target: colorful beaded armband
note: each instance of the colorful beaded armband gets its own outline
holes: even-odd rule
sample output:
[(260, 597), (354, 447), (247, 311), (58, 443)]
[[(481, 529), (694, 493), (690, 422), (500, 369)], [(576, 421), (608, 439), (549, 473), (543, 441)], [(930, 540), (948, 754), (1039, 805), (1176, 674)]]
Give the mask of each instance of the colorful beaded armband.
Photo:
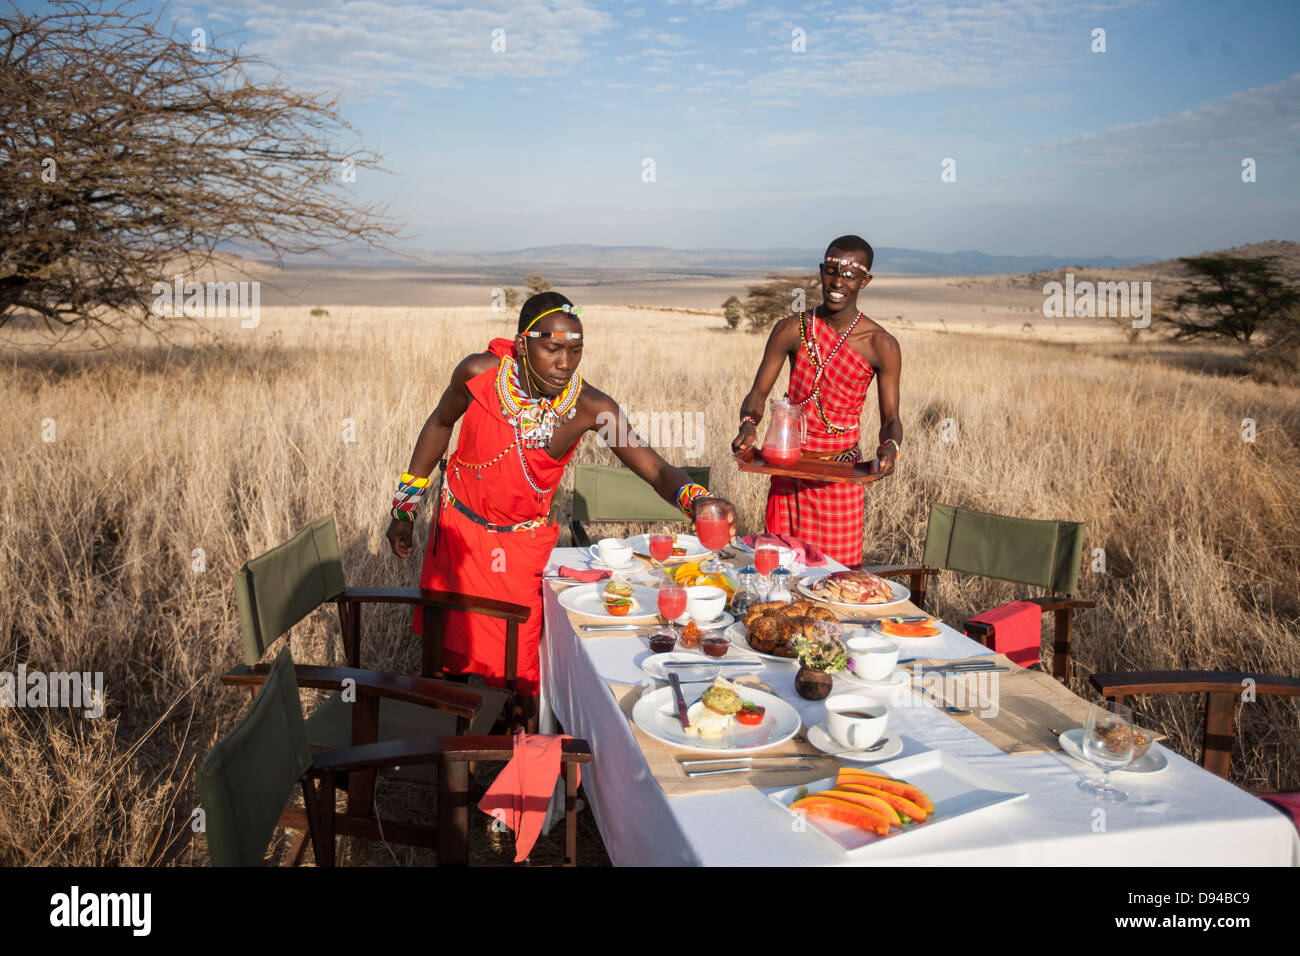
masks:
[(394, 519), (404, 521), (413, 521), (422, 496), (427, 490), (431, 480), (427, 477), (418, 478), (404, 471), (399, 480), (399, 485), (394, 497), (391, 514)]
[(709, 495), (708, 489), (701, 485), (694, 483), (688, 483), (679, 489), (676, 496), (676, 504), (687, 518), (694, 519), (693, 502), (695, 498)]

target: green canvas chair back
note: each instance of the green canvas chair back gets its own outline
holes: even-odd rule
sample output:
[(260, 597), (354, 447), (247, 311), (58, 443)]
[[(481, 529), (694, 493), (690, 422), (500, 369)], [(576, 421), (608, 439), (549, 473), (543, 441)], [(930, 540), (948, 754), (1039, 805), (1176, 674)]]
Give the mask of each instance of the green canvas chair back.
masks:
[(314, 520), (290, 540), (245, 563), (236, 574), (234, 581), (246, 662), (250, 667), (260, 661), (266, 649), (295, 624), (322, 604), (337, 597), (345, 588), (335, 524), (332, 515)]
[(277, 824), (289, 798), (312, 762), (291, 654), (285, 648), (276, 659), (264, 683), (240, 723), (212, 750), (197, 775), (198, 792), (205, 817), (206, 835), (211, 863), (215, 866), (261, 866)]
[[(680, 510), (660, 498), (648, 484), (626, 468), (584, 464), (576, 466), (572, 516), (573, 522), (680, 521), (685, 520)], [(708, 467), (688, 467), (683, 469), (692, 480), (707, 487), (710, 471)]]
[(1085, 527), (1083, 523), (1010, 517), (986, 513), (944, 504), (934, 504), (930, 511), (923, 561), (930, 566), (1046, 588), (1053, 594), (1073, 595), (1077, 589)]

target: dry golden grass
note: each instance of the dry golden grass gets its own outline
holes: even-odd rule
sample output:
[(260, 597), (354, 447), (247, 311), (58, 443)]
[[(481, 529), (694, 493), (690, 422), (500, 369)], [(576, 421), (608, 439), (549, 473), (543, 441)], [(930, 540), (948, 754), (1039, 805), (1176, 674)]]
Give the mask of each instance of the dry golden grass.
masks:
[[(257, 330), (228, 329), (216, 342), (135, 346), (109, 355), (10, 354), (2, 386), (0, 522), (0, 668), (105, 671), (107, 716), (95, 722), (61, 711), (0, 710), (0, 864), (202, 862), (187, 825), (196, 801), (192, 771), (243, 711), (247, 697), (220, 686), (219, 675), (241, 657), (230, 577), (243, 561), (282, 541), (319, 514), (335, 514), (350, 583), (414, 584), (419, 563), (392, 558), (383, 537), (392, 486), (455, 361), (511, 324), (483, 309), (396, 309), (311, 320), (300, 310), (267, 310)], [(919, 558), (930, 502), (942, 501), (1005, 513), (1086, 521), (1087, 549), (1104, 548), (1107, 573), (1083, 572), (1082, 591), (1099, 605), (1077, 617), (1075, 691), (1084, 692), (1091, 671), (1142, 668), (1248, 669), (1300, 676), (1300, 440), (1300, 392), (1174, 369), (1134, 353), (1118, 358), (1087, 346), (902, 331), (904, 449), (899, 474), (868, 490), (867, 560), (883, 563)], [(761, 523), (765, 481), (736, 471), (727, 454), (740, 398), (748, 388), (763, 341), (719, 330), (719, 321), (666, 311), (607, 309), (589, 318), (584, 376), (634, 409), (706, 413), (705, 454), (715, 489), (736, 502), (746, 531)], [(1233, 777), (1252, 787), (1300, 788), (1300, 748), (1296, 704), (1263, 700), (1243, 707)], [(416, 659), (404, 612), (366, 610), (364, 665), (415, 670)], [(934, 592), (938, 612), (951, 621), (1017, 595), (1014, 587), (942, 574)], [(1145, 704), (1145, 722), (1170, 732), (1173, 746), (1194, 757), (1199, 749), (1196, 702)], [(338, 661), (336, 621), (320, 612), (294, 630), (293, 651), (301, 660)], [(576, 461), (612, 460), (589, 436)], [(956, 420), (957, 442), (940, 440), (944, 418)], [(1243, 418), (1257, 422), (1255, 443), (1240, 440)], [(870, 444), (877, 423), (870, 409), (863, 428)], [(53, 420), (55, 442), (41, 440), (44, 420)], [(663, 450), (674, 463), (689, 464), (680, 448)]]

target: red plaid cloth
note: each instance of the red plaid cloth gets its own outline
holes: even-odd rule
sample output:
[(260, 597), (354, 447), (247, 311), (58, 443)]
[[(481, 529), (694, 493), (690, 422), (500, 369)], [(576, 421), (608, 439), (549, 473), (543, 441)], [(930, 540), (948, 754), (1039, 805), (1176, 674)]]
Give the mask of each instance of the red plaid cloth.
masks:
[[(772, 476), (766, 513), (766, 532), (801, 537), (841, 564), (852, 566), (862, 563), (864, 487), (860, 484), (822, 482)], [(847, 341), (821, 373), (816, 397), (803, 406), (807, 421), (807, 437), (803, 450), (822, 453), (852, 448), (860, 441), (860, 419), (874, 370)], [(823, 362), (830, 354), (839, 338), (825, 323), (812, 315), (802, 318), (801, 342), (791, 374), (788, 392), (791, 402), (801, 402), (809, 397), (817, 373), (807, 347), (802, 340), (811, 321), (813, 339)], [(845, 430), (834, 433), (826, 423)]]

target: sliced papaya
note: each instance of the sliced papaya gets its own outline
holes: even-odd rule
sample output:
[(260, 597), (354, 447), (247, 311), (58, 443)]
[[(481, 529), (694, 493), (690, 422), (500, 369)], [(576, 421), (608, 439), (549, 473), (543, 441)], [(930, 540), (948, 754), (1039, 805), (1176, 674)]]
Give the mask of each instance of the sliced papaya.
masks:
[(933, 813), (934, 807), (932, 802), (924, 792), (906, 782), (868, 772), (846, 767), (841, 769), (837, 777), (837, 786), (841, 783), (858, 783), (904, 797), (921, 807), (928, 815)]
[(836, 790), (862, 794), (882, 801), (898, 813), (905, 815), (915, 822), (923, 822), (929, 814), (918, 804), (907, 798), (891, 792), (862, 784), (845, 782), (836, 784)]
[(883, 836), (890, 832), (890, 824), (888, 819), (859, 804), (818, 794), (794, 802), (791, 806), (791, 810), (804, 812), (810, 815), (843, 822)]
[(882, 632), (891, 636), (906, 637), (931, 637), (940, 633), (939, 628), (922, 624), (901, 624), (883, 620), (880, 625)]
[(837, 785), (833, 789), (825, 791), (820, 791), (818, 794), (852, 802), (865, 807), (887, 818), (893, 827), (901, 827), (902, 821), (898, 813), (890, 801), (885, 799), (881, 793), (866, 793), (867, 788), (852, 784)]

